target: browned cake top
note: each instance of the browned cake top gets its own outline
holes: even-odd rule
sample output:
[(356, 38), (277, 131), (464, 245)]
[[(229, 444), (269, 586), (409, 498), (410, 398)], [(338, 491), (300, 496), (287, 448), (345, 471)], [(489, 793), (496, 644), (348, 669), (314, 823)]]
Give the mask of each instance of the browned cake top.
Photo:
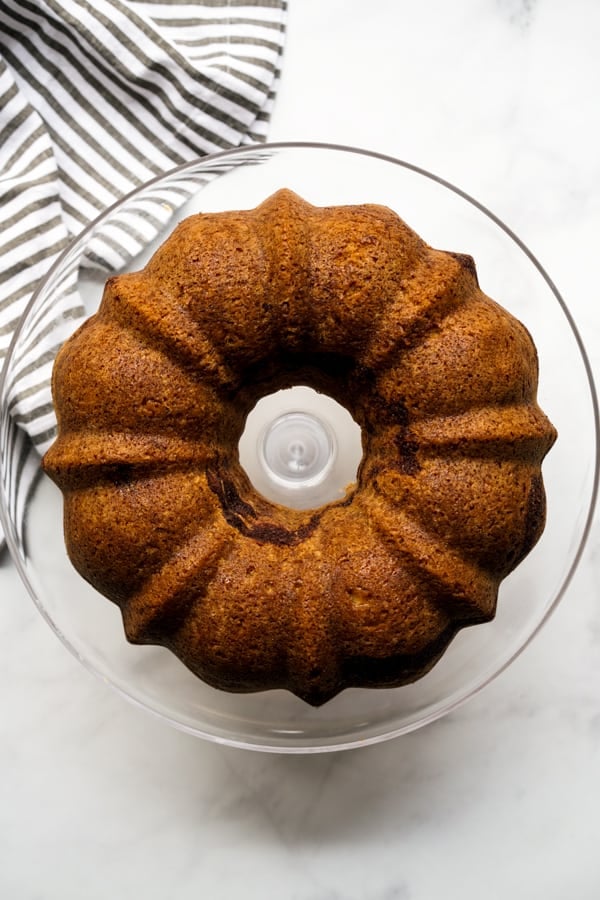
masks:
[[(471, 257), (431, 249), (390, 210), (379, 206), (315, 208), (288, 191), (280, 191), (255, 210), (193, 216), (183, 221), (142, 271), (109, 279), (99, 312), (64, 347), (55, 364), (54, 393), (60, 436), (43, 463), (65, 493), (66, 537), (71, 558), (82, 574), (122, 608), (129, 638), (169, 645), (193, 670), (214, 684), (239, 691), (284, 685), (315, 704), (350, 684), (399, 684), (415, 678), (433, 664), (459, 627), (493, 616), (499, 582), (531, 548), (544, 526), (544, 496), (539, 467), (556, 434), (536, 403), (537, 356), (526, 328), (481, 292)], [(324, 390), (348, 408), (362, 428), (364, 455), (357, 483), (343, 501), (317, 510), (295, 511), (269, 503), (253, 489), (239, 464), (237, 445), (248, 412), (266, 392), (300, 383)]]

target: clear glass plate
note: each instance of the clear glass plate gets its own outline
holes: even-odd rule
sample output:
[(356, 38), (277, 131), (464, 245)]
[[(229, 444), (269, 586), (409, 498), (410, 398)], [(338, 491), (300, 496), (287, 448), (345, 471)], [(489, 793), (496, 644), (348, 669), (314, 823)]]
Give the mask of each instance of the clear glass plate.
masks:
[[(343, 147), (301, 144), (279, 144), (229, 151), (188, 164), (147, 184), (102, 214), (62, 255), (33, 298), (16, 332), (0, 383), (2, 476), (0, 508), (11, 553), (34, 602), (57, 635), (84, 665), (131, 700), (181, 729), (208, 739), (240, 747), (287, 752), (315, 752), (369, 744), (411, 731), (449, 712), (487, 684), (525, 648), (564, 593), (577, 566), (588, 531), (597, 488), (598, 413), (595, 392), (584, 348), (567, 308), (547, 274), (524, 244), (489, 211), (457, 188), (418, 167), (374, 153)], [(15, 427), (7, 412), (7, 399), (30, 324), (51, 310), (71, 272), (79, 271), (79, 289), (89, 312), (98, 307), (103, 280), (78, 270), (80, 262), (98, 231), (160, 189), (184, 184), (191, 195), (156, 238), (127, 268), (137, 269), (184, 215), (200, 210), (212, 211), (253, 207), (277, 189), (287, 186), (315, 205), (382, 203), (392, 208), (432, 246), (474, 256), (482, 289), (518, 317), (533, 335), (540, 356), (540, 405), (558, 429), (559, 439), (543, 465), (548, 504), (547, 527), (537, 547), (502, 585), (496, 620), (460, 632), (434, 670), (415, 684), (397, 689), (348, 690), (316, 710), (283, 690), (241, 696), (215, 690), (196, 679), (167, 649), (129, 645), (124, 637), (119, 610), (83, 581), (67, 560), (61, 533), (62, 503), (60, 492), (41, 473), (26, 507), (22, 531), (9, 515), (7, 499), (19, 474), (11, 463), (8, 451)]]

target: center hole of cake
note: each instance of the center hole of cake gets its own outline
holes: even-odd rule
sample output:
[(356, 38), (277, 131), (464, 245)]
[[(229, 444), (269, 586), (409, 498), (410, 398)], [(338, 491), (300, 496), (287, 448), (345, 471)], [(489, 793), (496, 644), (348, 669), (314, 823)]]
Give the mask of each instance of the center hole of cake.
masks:
[(239, 443), (240, 462), (254, 486), (263, 496), (275, 503), (297, 509), (311, 509), (342, 499), (355, 482), (362, 454), (361, 432), (359, 427), (347, 410), (330, 397), (305, 386), (298, 386), (268, 395), (260, 400), (248, 416), (245, 429)]
[(336, 438), (327, 421), (311, 413), (300, 411), (290, 411), (284, 413), (271, 422), (266, 423), (259, 436), (258, 453), (262, 467), (268, 472), (271, 478), (296, 485), (302, 482), (311, 483), (316, 479), (321, 480), (326, 477), (329, 469), (334, 465), (338, 450)]

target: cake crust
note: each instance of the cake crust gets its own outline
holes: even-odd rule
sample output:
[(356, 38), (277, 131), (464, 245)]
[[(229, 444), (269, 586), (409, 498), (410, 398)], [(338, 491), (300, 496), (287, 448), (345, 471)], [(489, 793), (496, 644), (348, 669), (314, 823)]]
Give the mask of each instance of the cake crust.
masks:
[[(142, 271), (109, 278), (99, 311), (61, 348), (54, 367), (53, 390), (59, 436), (43, 460), (44, 469), (63, 491), (65, 538), (71, 560), (82, 576), (120, 607), (129, 641), (166, 645), (199, 677), (222, 690), (245, 691), (285, 688), (315, 706), (347, 687), (401, 686), (422, 676), (435, 664), (459, 628), (490, 620), (495, 612), (499, 583), (533, 547), (545, 525), (545, 499), (540, 467), (557, 434), (536, 403), (538, 364), (535, 346), (524, 326), (481, 291), (472, 257), (430, 249), (391, 209), (373, 205), (319, 208), (282, 189), (254, 210), (194, 215), (180, 223)], [(256, 492), (240, 465), (237, 448), (247, 415), (262, 395), (300, 383), (327, 393), (348, 408), (362, 430), (363, 458), (356, 481), (343, 500), (315, 510), (297, 511), (271, 503)]]

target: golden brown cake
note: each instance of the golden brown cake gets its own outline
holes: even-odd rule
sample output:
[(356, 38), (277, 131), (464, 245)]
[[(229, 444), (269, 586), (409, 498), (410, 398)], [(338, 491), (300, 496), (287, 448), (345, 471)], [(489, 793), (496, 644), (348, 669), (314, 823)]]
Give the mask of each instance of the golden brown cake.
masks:
[[(480, 290), (472, 257), (430, 249), (392, 210), (374, 205), (316, 208), (284, 189), (253, 210), (195, 215), (183, 220), (142, 271), (110, 278), (99, 311), (61, 348), (52, 377), (59, 436), (42, 464), (64, 493), (66, 543), (71, 560), (82, 576), (121, 608), (128, 640), (166, 645), (199, 677), (219, 688), (240, 692), (283, 687), (317, 706), (349, 686), (397, 686), (416, 680), (431, 668), (459, 629), (494, 617), (499, 583), (533, 547), (544, 527), (545, 500), (540, 468), (556, 432), (536, 403), (538, 357), (528, 331)], [(301, 512), (273, 504), (256, 493), (240, 465), (237, 446), (247, 415), (262, 395), (297, 384), (312, 386), (342, 403), (361, 427), (364, 453), (356, 483), (342, 501)]]

